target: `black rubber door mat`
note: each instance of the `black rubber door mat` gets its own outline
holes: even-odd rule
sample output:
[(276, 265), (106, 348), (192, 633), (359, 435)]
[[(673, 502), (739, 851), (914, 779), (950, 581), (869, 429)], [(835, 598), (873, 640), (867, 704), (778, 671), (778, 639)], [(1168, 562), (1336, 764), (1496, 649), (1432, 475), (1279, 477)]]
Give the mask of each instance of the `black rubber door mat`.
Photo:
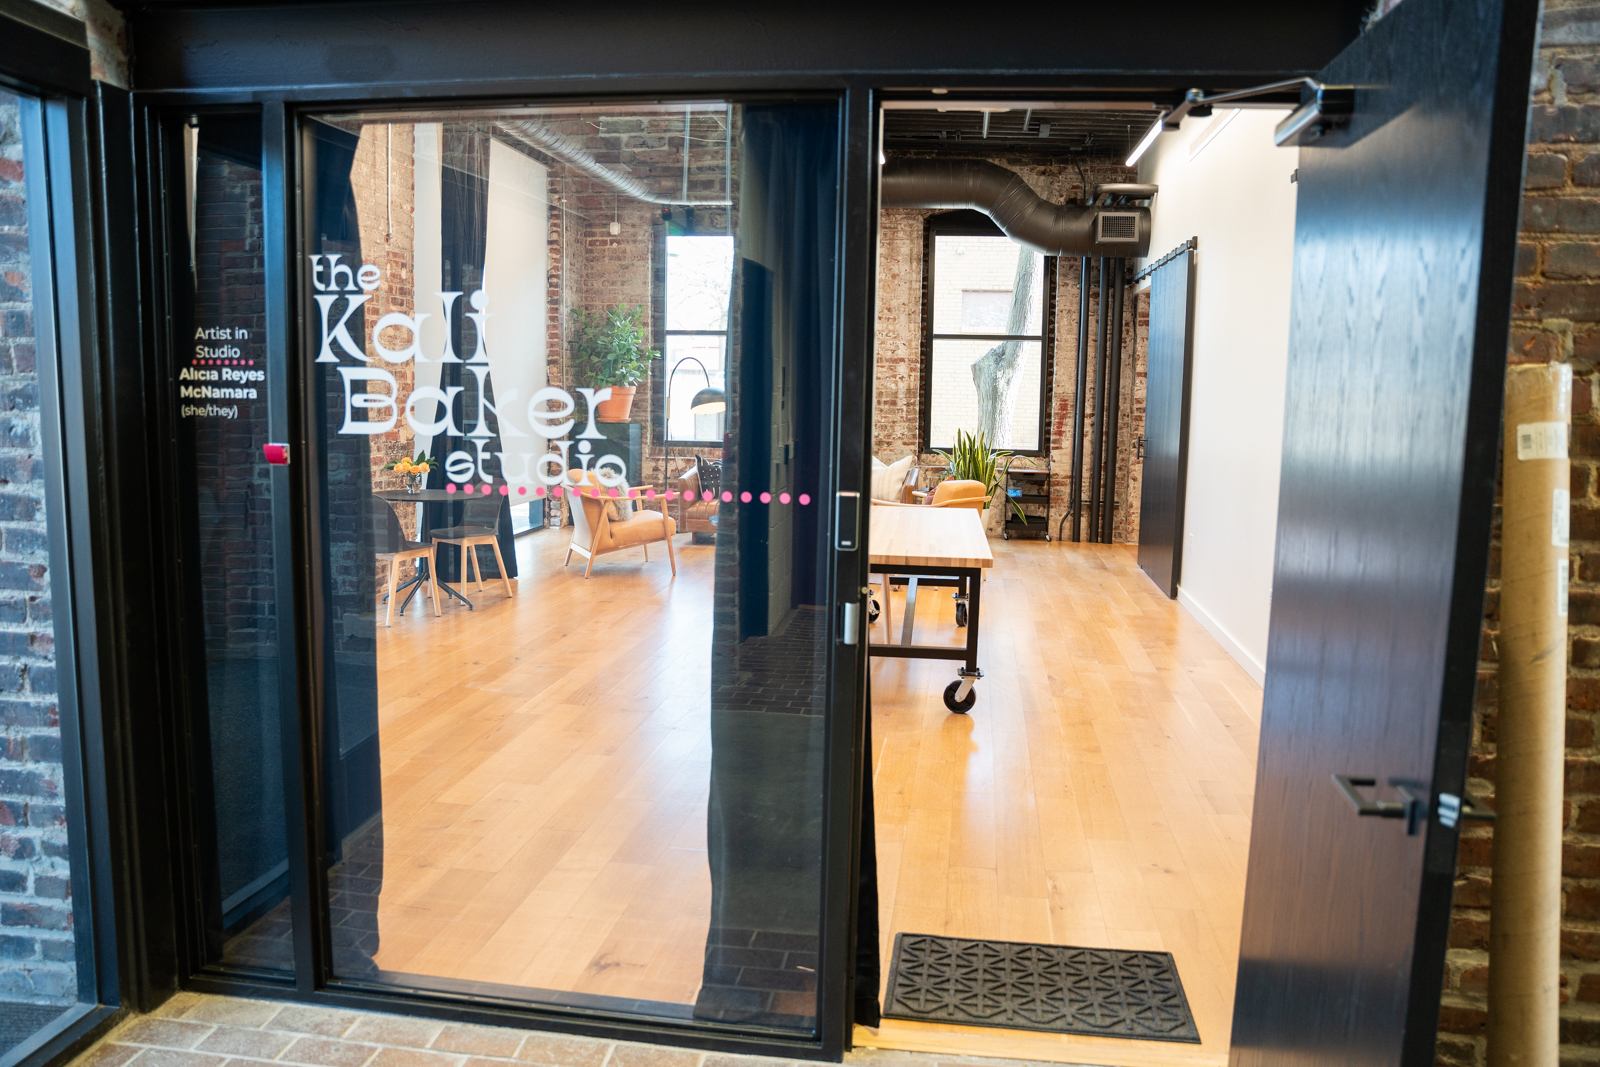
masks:
[(1113, 950), (900, 933), (896, 935), (884, 1014), (885, 1018), (1145, 1040), (1199, 1043), (1200, 1038), (1171, 954), (1163, 952)]

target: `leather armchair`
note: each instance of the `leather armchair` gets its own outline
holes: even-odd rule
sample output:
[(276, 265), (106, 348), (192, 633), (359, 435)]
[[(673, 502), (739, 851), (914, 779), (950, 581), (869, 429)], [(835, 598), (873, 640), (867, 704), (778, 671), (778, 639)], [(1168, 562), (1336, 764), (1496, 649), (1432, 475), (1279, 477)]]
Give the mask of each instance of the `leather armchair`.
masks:
[(716, 500), (707, 502), (700, 499), (701, 489), (697, 467), (693, 464), (677, 477), (675, 488), (681, 496), (674, 503), (678, 531), (693, 533), (694, 543), (711, 543), (718, 528), (712, 520), (718, 514), (719, 504)]

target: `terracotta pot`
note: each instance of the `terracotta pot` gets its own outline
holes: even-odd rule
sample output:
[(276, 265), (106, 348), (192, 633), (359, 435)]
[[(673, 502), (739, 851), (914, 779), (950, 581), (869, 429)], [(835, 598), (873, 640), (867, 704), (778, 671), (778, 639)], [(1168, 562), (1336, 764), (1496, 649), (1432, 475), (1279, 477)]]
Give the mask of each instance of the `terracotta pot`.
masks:
[(622, 422), (628, 419), (637, 389), (637, 386), (611, 386), (611, 397), (597, 405), (595, 417), (597, 421), (614, 422)]

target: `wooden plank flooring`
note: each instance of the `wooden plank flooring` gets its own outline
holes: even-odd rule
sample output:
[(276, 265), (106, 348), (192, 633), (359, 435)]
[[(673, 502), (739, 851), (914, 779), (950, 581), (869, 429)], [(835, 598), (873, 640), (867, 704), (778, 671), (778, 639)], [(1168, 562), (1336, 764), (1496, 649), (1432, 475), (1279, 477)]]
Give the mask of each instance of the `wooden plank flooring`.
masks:
[[(1241, 912), (1260, 691), (1203, 630), (1138, 572), (1128, 548), (997, 541), (983, 599), (982, 680), (971, 716), (949, 715), (941, 699), (953, 662), (873, 660), (874, 751), (885, 972), (893, 933), (900, 930), (1174, 952), (1204, 1043), (1195, 1047), (896, 1022), (856, 1033), (861, 1046), (1145, 1067), (1224, 1062)], [(386, 860), (379, 914), (383, 970), (691, 1004), (700, 983), (710, 894), (705, 835), (712, 549), (679, 539), (679, 577), (673, 582), (663, 554), (621, 553), (598, 562), (591, 580), (559, 565), (567, 538), (554, 529), (521, 539), (518, 596), (468, 589), (478, 610), (449, 605), (438, 620), (417, 604), (379, 637), (380, 717)], [(948, 589), (921, 590), (917, 640), (959, 642)]]
[[(1067, 1036), (888, 1020), (879, 1029), (856, 1028), (856, 1043), (868, 1047), (1144, 1067), (1227, 1062), (1262, 692), (1208, 634), (1138, 570), (1132, 547), (993, 541), (996, 561), (983, 590), (979, 698), (970, 716), (949, 714), (940, 696), (955, 674), (951, 662), (873, 659), (874, 768), (880, 883), (880, 921), (885, 981), (894, 934), (902, 931), (1113, 948), (1166, 950), (1173, 953), (1202, 1038), (1201, 1046)], [(918, 596), (918, 641), (957, 642), (949, 590), (923, 589)], [(896, 592), (893, 615), (898, 625), (903, 594)], [(888, 640), (880, 621), (872, 639)]]
[(508, 599), (496, 583), (466, 590), (477, 610), (449, 601), (438, 619), (418, 601), (389, 629), (378, 626), (380, 743), (384, 805), (385, 872), (378, 913), (381, 969), (457, 979), (691, 1004), (701, 980), (711, 887), (705, 849), (710, 753), (708, 708), (712, 547), (680, 542), (676, 582), (661, 550), (646, 563), (640, 550), (605, 557), (585, 581), (581, 566), (562, 568), (566, 532), (548, 529), (518, 540), (518, 596)]

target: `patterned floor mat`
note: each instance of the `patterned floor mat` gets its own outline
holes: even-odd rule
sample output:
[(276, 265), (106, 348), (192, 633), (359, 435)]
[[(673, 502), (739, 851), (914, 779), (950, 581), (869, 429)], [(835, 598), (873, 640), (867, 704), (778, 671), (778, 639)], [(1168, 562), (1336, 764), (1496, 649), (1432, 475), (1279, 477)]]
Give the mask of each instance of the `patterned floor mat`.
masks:
[(889, 1018), (1147, 1040), (1199, 1043), (1200, 1038), (1171, 954), (1163, 952), (1113, 950), (900, 933), (896, 935), (884, 1016)]

